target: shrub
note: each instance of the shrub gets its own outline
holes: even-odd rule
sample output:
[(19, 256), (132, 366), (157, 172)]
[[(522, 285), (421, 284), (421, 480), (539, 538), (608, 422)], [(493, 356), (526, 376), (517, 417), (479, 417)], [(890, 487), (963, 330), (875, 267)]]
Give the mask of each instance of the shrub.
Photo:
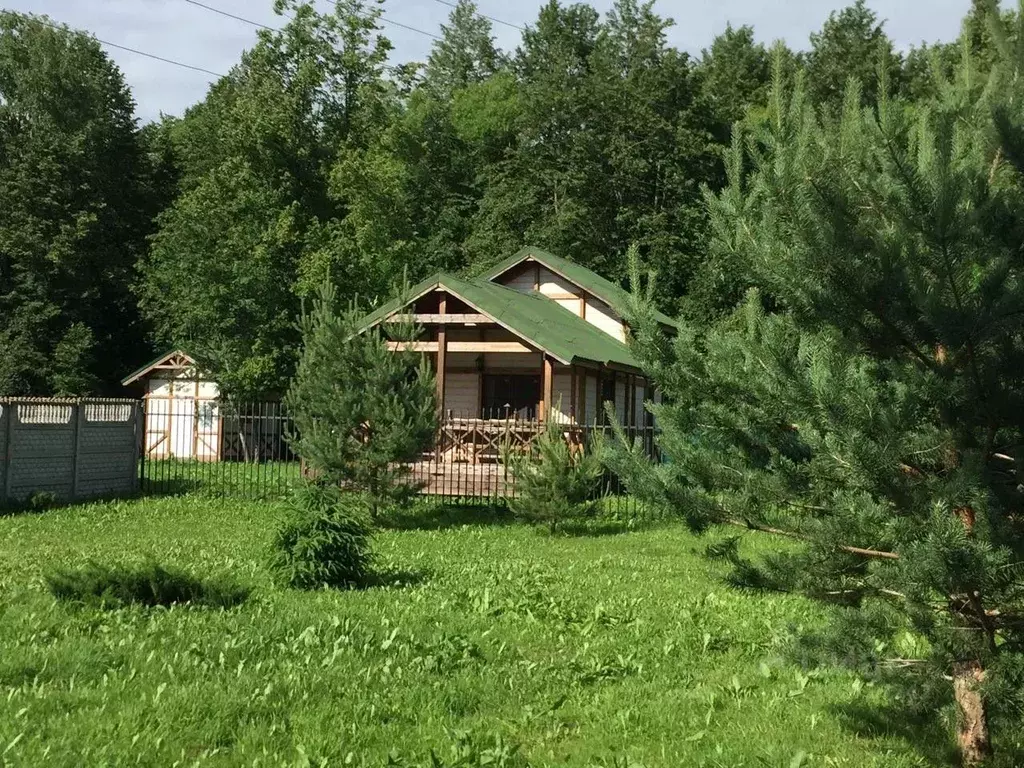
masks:
[(59, 570), (44, 576), (47, 586), (52, 595), (59, 600), (94, 605), (104, 608), (118, 608), (130, 604), (139, 604), (149, 606), (184, 604), (194, 604), (225, 608), (239, 604), (249, 597), (249, 588), (224, 580), (201, 580), (179, 569), (171, 568), (150, 561), (140, 566), (110, 565), (90, 563), (80, 568)]
[(534, 524), (546, 524), (551, 532), (555, 532), (560, 524), (578, 521), (594, 514), (598, 506), (600, 482), (604, 471), (596, 447), (570, 446), (558, 424), (549, 423), (535, 441), (531, 452), (511, 460), (515, 474), (517, 496), (510, 504), (513, 513), (519, 518)]
[(352, 587), (366, 582), (371, 557), (369, 543), (371, 532), (368, 508), (364, 498), (356, 494), (344, 492), (332, 485), (308, 483), (298, 488), (288, 505), (288, 516), (274, 538), (271, 566), (282, 583), (296, 588), (309, 589), (324, 587)]

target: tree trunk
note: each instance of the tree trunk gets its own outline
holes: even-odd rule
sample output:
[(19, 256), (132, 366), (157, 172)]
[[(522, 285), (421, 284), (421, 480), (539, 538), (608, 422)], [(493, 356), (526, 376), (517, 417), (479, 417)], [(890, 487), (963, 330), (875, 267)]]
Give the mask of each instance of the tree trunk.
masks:
[(964, 661), (953, 664), (953, 682), (954, 694), (957, 707), (957, 737), (963, 766), (977, 766), (985, 762), (992, 754), (985, 704), (980, 688), (985, 673), (980, 661)]

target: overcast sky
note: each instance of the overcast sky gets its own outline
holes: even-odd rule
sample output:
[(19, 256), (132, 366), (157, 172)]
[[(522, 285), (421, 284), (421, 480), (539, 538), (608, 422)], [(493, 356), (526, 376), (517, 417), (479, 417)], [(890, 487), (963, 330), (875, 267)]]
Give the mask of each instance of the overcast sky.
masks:
[[(224, 74), (237, 62), (242, 51), (255, 43), (255, 27), (214, 13), (181, 0), (6, 0), (4, 8), (47, 15), (53, 19), (90, 32), (102, 40)], [(758, 39), (768, 42), (782, 37), (793, 48), (807, 48), (809, 33), (820, 28), (830, 12), (849, 4), (844, 0), (658, 0), (657, 11), (677, 22), (669, 32), (670, 43), (697, 55), (728, 23), (753, 25)], [(178, 114), (203, 97), (213, 77), (105, 45), (112, 59), (121, 67), (137, 101), (139, 117), (146, 121), (163, 113)], [(886, 23), (887, 32), (901, 49), (926, 41), (953, 39), (969, 6), (969, 0), (869, 0), (868, 4)], [(384, 16), (396, 22), (435, 34), (452, 9), (440, 0), (387, 0)], [(476, 0), (481, 13), (521, 27), (534, 21), (542, 0)], [(425, 60), (433, 41), (432, 37), (384, 22), (385, 33), (394, 43), (393, 62)], [(275, 27), (282, 22), (272, 11), (272, 0), (201, 0), (206, 5)], [(500, 48), (514, 50), (521, 32), (495, 22), (494, 31)], [(592, 0), (595, 8), (606, 12), (613, 0)]]

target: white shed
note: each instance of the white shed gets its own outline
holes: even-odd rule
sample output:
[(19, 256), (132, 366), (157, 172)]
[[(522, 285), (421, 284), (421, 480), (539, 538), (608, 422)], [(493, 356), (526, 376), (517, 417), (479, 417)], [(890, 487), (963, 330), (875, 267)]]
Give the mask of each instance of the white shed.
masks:
[(139, 383), (144, 386), (143, 398), (145, 410), (145, 454), (147, 458), (156, 459), (176, 458), (215, 461), (221, 459), (223, 436), (223, 421), (220, 416), (218, 399), (219, 391), (217, 383), (209, 380), (200, 373), (193, 358), (179, 349), (154, 359), (121, 381), (127, 386)]

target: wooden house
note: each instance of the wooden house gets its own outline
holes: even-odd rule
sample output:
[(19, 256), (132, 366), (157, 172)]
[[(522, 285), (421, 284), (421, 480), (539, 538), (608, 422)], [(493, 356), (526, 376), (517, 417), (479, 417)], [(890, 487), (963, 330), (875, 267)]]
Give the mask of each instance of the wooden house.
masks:
[[(623, 319), (628, 298), (626, 290), (588, 269), (534, 247), (526, 247), (479, 278), (464, 278), (440, 272), (413, 287), (404, 305), (392, 300), (366, 317), (366, 328), (410, 314), (424, 330), (420, 340), (388, 343), (428, 354), (436, 367), (438, 401), (445, 419), (554, 421), (568, 425), (586, 426), (605, 423), (604, 402), (612, 402), (618, 422), (629, 427), (652, 427), (644, 402), (659, 397), (626, 344), (628, 329)], [(673, 319), (659, 314), (658, 320), (673, 328)]]

